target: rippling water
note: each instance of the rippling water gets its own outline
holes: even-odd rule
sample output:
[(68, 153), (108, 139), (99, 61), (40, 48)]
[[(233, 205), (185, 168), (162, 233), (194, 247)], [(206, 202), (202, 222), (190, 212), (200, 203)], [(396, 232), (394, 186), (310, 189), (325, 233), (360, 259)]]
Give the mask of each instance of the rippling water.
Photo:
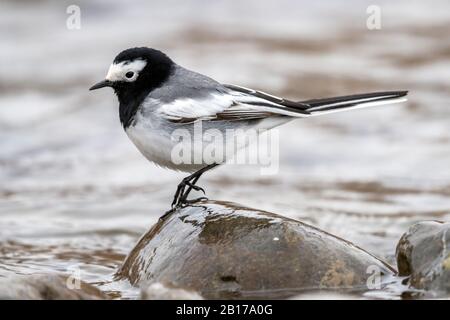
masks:
[[(50, 1), (36, 2), (15, 1), (3, 2), (1, 11), (0, 80), (0, 276), (53, 271), (69, 274), (78, 267), (84, 280), (117, 297), (134, 298), (138, 292), (124, 283), (112, 282), (112, 274), (139, 237), (167, 208), (176, 185), (183, 175), (158, 168), (145, 160), (128, 140), (119, 123), (115, 96), (106, 90), (92, 94), (86, 88), (103, 77), (114, 56), (124, 48), (143, 45), (162, 49), (182, 65), (209, 75), (222, 82), (239, 84), (298, 99), (347, 94), (375, 90), (410, 89), (408, 104), (381, 107), (297, 121), (280, 128), (279, 173), (273, 176), (261, 176), (258, 166), (222, 166), (202, 179), (210, 198), (233, 201), (303, 220), (351, 241), (393, 264), (396, 243), (403, 232), (415, 221), (426, 219), (448, 220), (450, 216), (450, 76), (449, 1), (435, 1), (432, 6), (422, 1), (378, 1), (382, 9), (382, 30), (369, 31), (366, 27), (366, 1), (337, 1), (312, 4), (306, 1), (250, 1), (243, 3), (199, 1), (138, 1), (133, 6), (121, 1), (78, 2), (81, 8), (81, 30), (66, 29), (66, 8), (71, 2)], [(381, 298), (396, 298), (398, 292), (382, 293)]]

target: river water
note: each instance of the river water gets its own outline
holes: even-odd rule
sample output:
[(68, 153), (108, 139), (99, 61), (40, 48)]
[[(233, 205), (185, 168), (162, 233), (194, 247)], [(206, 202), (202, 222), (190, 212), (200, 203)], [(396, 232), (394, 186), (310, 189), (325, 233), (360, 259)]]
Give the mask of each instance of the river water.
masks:
[[(394, 265), (396, 242), (412, 223), (425, 219), (450, 220), (450, 37), (450, 5), (448, 1), (377, 1), (381, 9), (381, 30), (369, 30), (366, 26), (368, 1), (330, 1), (313, 4), (308, 1), (248, 1), (244, 2), (191, 0), (187, 1), (97, 1), (78, 1), (81, 11), (81, 29), (69, 30), (66, 25), (68, 1), (2, 1), (0, 13), (0, 243), (0, 276), (46, 272), (80, 273), (82, 279), (118, 298), (135, 298), (139, 292), (125, 283), (112, 282), (112, 274), (143, 232), (147, 230), (168, 207), (176, 185), (184, 175), (159, 168), (144, 159), (124, 134), (118, 119), (118, 104), (109, 89), (89, 93), (88, 87), (103, 78), (114, 56), (124, 48), (147, 45), (165, 51), (179, 64), (208, 75), (222, 82), (239, 84), (295, 99), (304, 99), (363, 92), (403, 89), (410, 90), (409, 103), (354, 111), (297, 121), (279, 128), (278, 171), (276, 175), (262, 175), (259, 166), (229, 165), (210, 172), (201, 181), (211, 199), (228, 200), (302, 220), (353, 242)], [(400, 292), (380, 293), (377, 298), (399, 298)]]

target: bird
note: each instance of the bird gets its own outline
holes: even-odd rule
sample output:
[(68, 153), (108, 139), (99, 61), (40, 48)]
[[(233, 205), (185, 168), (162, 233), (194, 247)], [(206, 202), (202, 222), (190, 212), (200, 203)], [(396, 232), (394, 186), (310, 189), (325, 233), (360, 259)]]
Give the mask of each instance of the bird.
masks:
[[(120, 52), (114, 59), (107, 72), (105, 79), (92, 86), (89, 91), (111, 86), (118, 98), (120, 122), (129, 138), (145, 158), (161, 167), (191, 173), (178, 184), (170, 209), (161, 218), (165, 217), (177, 208), (204, 198), (189, 200), (188, 195), (193, 190), (205, 192), (197, 183), (200, 177), (206, 172), (227, 161), (226, 157), (221, 161), (212, 162), (200, 157), (200, 161), (174, 161), (173, 150), (180, 142), (172, 136), (178, 129), (192, 134), (195, 127), (200, 121), (204, 130), (213, 129), (222, 133), (226, 130), (234, 130), (244, 136), (250, 129), (259, 130), (268, 130), (294, 120), (360, 108), (406, 101), (407, 90), (376, 92), (294, 101), (242, 86), (221, 83), (205, 75), (189, 70), (176, 63), (160, 50), (146, 47), (135, 47)], [(205, 144), (195, 150), (195, 144), (202, 143), (202, 139), (193, 141), (193, 154), (204, 152)], [(226, 146), (232, 142), (230, 138), (221, 145)]]

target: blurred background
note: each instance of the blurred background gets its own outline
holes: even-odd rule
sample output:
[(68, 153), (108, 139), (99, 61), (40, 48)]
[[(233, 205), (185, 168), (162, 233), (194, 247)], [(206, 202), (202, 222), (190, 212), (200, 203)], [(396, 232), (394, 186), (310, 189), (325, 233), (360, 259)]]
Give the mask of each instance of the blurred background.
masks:
[[(145, 160), (124, 133), (118, 118), (118, 104), (113, 93), (107, 90), (89, 92), (87, 88), (104, 77), (112, 60), (121, 50), (136, 46), (147, 46), (163, 50), (179, 64), (210, 76), (221, 82), (238, 84), (299, 100), (372, 91), (408, 89), (410, 94), (408, 103), (353, 111), (294, 122), (280, 128), (279, 173), (273, 176), (261, 176), (258, 166), (223, 166), (206, 175), (201, 182), (211, 199), (235, 201), (247, 206), (271, 211), (307, 222), (353, 242), (394, 265), (395, 246), (402, 233), (415, 221), (427, 219), (450, 220), (450, 5), (448, 1), (320, 1), (239, 1), (161, 1), (1, 1), (0, 18), (0, 276), (50, 271), (66, 273), (81, 269), (82, 279), (100, 287), (114, 296), (133, 297), (136, 292), (124, 284), (112, 282), (111, 275), (138, 238), (168, 207), (177, 184), (184, 175), (159, 168)], [(366, 25), (368, 5), (377, 5), (381, 10), (381, 30), (369, 30)], [(67, 28), (67, 7), (76, 4), (80, 9), (80, 29)]]

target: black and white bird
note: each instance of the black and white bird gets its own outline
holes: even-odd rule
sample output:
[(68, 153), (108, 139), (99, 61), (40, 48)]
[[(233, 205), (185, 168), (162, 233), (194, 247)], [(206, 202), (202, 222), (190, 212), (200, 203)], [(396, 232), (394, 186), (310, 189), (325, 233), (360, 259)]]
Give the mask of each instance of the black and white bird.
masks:
[(359, 108), (406, 101), (407, 91), (396, 91), (369, 93), (301, 101), (293, 101), (271, 95), (263, 92), (234, 85), (222, 84), (204, 75), (186, 69), (172, 61), (167, 55), (155, 49), (142, 47), (123, 50), (113, 61), (104, 80), (92, 86), (90, 90), (112, 86), (118, 98), (120, 120), (129, 138), (147, 159), (162, 167), (192, 173), (179, 183), (172, 205), (172, 209), (188, 202), (187, 196), (192, 189), (205, 191), (196, 184), (202, 174), (221, 163), (194, 162), (184, 163), (173, 162), (172, 151), (178, 141), (174, 140), (172, 134), (174, 130), (182, 128), (192, 132), (196, 122), (201, 120), (204, 130), (212, 128), (222, 131), (229, 129), (270, 129), (298, 118), (303, 118)]

